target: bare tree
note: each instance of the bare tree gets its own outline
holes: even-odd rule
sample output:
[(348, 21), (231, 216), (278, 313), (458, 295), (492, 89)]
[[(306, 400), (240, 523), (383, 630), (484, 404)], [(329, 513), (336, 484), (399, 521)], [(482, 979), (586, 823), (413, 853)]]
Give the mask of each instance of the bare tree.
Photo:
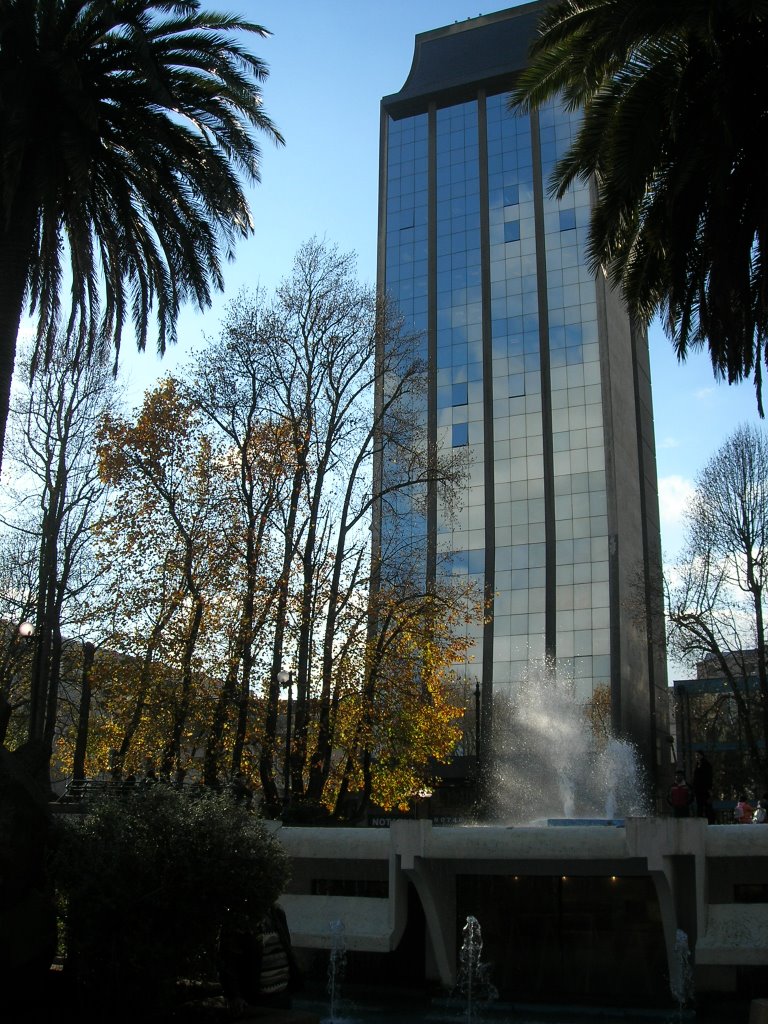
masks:
[(288, 503), (290, 482), (287, 434), (267, 419), (265, 395), (269, 378), (269, 362), (264, 359), (261, 318), (263, 302), (258, 295), (251, 298), (243, 295), (230, 305), (219, 340), (202, 351), (193, 365), (187, 389), (192, 401), (220, 432), (229, 451), (233, 485), (232, 494), (241, 515), (232, 517), (241, 524), (232, 540), (231, 556), (237, 570), (233, 574), (233, 616), (235, 624), (232, 648), (207, 740), (204, 773), (205, 784), (214, 784), (222, 751), (225, 725), (232, 706), (236, 707), (237, 720), (231, 755), (231, 771), (241, 771), (243, 750), (248, 732), (248, 718), (256, 658), (255, 643), (270, 644), (262, 638), (281, 590), (271, 557), (272, 524), (280, 509)]
[[(462, 470), (452, 452), (439, 460), (425, 450), (412, 408), (425, 393), (427, 368), (418, 354), (418, 339), (404, 330), (392, 307), (355, 278), (355, 257), (313, 239), (299, 249), (291, 271), (270, 302), (258, 294), (251, 303), (241, 299), (227, 323), (228, 336), (252, 351), (249, 361), (253, 376), (249, 399), (258, 394), (260, 421), (271, 424), (282, 445), (284, 478), (270, 515), (278, 563), (274, 599), (271, 609), (272, 658), (265, 687), (266, 703), (259, 773), (267, 805), (278, 806), (278, 791), (275, 779), (280, 693), (279, 673), (288, 660), (295, 666), (296, 685), (295, 716), (288, 776), (291, 797), (319, 802), (330, 773), (340, 689), (349, 681), (349, 654), (365, 626), (371, 577), (370, 544), (373, 506), (386, 498), (374, 476), (374, 460), (384, 447), (402, 471), (388, 483), (392, 492), (434, 479), (456, 482)], [(201, 400), (232, 439), (232, 429), (202, 395)], [(384, 380), (387, 399), (377, 407), (374, 393)], [(234, 359), (235, 366), (246, 366), (242, 353)], [(362, 686), (363, 660), (358, 666), (358, 684)]]
[[(418, 717), (421, 701), (429, 704), (435, 728), (424, 732), (419, 764), (452, 740), (454, 707), (439, 694), (437, 670), (419, 684), (414, 660), (376, 654), (375, 681), (369, 670), (372, 587), (371, 536), (374, 507), (386, 501), (397, 507), (397, 489), (451, 488), (462, 476), (463, 460), (450, 451), (439, 457), (424, 446), (417, 413), (427, 382), (418, 339), (408, 334), (388, 304), (354, 278), (354, 258), (313, 240), (300, 249), (290, 274), (273, 296), (241, 296), (230, 306), (220, 339), (197, 355), (181, 380), (165, 379), (131, 421), (111, 416), (100, 431), (101, 470), (112, 486), (113, 505), (98, 528), (102, 559), (119, 554), (122, 566), (113, 586), (115, 634), (125, 637), (117, 647), (135, 660), (147, 649), (130, 702), (122, 685), (122, 757), (138, 735), (172, 730), (166, 761), (181, 769), (203, 744), (203, 781), (215, 785), (226, 757), (233, 772), (256, 756), (265, 805), (274, 812), (280, 808), (279, 768), (286, 783), (284, 797), (329, 805), (341, 780), (340, 758), (351, 757), (343, 786), (381, 792), (373, 767), (365, 779), (356, 770), (361, 758), (380, 758), (387, 725), (407, 706), (409, 723)], [(423, 581), (417, 591), (391, 588), (386, 592), (404, 605), (400, 613), (389, 607), (392, 636), (414, 637), (419, 616), (428, 624), (436, 595), (424, 595)], [(296, 676), (295, 727), (291, 732), (279, 673), (289, 665)], [(398, 473), (374, 474), (383, 451)], [(397, 793), (407, 790), (409, 776), (403, 753)], [(430, 649), (452, 649), (449, 636)], [(153, 679), (167, 688), (161, 701)]]
[(219, 469), (221, 459), (196, 411), (173, 378), (167, 377), (148, 394), (134, 419), (108, 418), (102, 426), (99, 448), (101, 474), (116, 490), (116, 500), (100, 527), (103, 535), (111, 537), (124, 562), (122, 572), (153, 576), (156, 616), (143, 645), (146, 657), (155, 636), (163, 639), (162, 655), (167, 669), (175, 671), (178, 683), (164, 706), (170, 717), (168, 732), (160, 754), (162, 773), (183, 779), (188, 752), (184, 741), (197, 683), (202, 682), (210, 645), (203, 642), (217, 634), (216, 594), (227, 591), (229, 583), (226, 523), (228, 498)]
[(98, 572), (91, 550), (91, 530), (105, 498), (105, 488), (99, 477), (95, 446), (96, 431), (102, 415), (114, 404), (116, 384), (109, 368), (96, 361), (79, 363), (61, 350), (55, 353), (47, 369), (38, 368), (33, 374), (27, 361), (25, 381), (12, 413), (14, 430), (10, 451), (17, 477), (14, 491), (17, 501), (14, 512), (4, 518), (4, 526), (27, 538), (35, 550), (35, 576), (24, 585), (34, 588), (28, 596), (34, 630), (27, 739), (41, 745), (41, 772), (47, 777), (57, 723), (64, 642), (67, 633), (80, 634), (85, 628), (88, 600)]
[(755, 778), (768, 790), (768, 669), (766, 651), (764, 598), (768, 579), (768, 438), (762, 429), (742, 425), (726, 441), (697, 477), (695, 493), (687, 513), (687, 537), (683, 555), (666, 584), (669, 647), (681, 660), (691, 663), (704, 661), (725, 680), (735, 703)]
[(0, 537), (0, 744), (11, 743), (17, 747), (26, 737), (26, 730), (21, 724), (29, 706), (29, 687), (31, 644), (32, 638), (29, 631), (34, 613), (37, 561), (34, 540), (30, 535), (6, 528)]

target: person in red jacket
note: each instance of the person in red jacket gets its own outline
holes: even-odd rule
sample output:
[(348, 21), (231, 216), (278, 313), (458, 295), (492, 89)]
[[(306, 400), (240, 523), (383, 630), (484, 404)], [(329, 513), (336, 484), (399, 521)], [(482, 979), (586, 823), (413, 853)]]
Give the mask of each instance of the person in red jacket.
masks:
[(754, 811), (753, 806), (749, 803), (745, 794), (741, 794), (734, 810), (734, 822), (743, 824), (752, 823)]
[(667, 794), (667, 802), (672, 809), (672, 816), (678, 818), (690, 817), (690, 810), (694, 797), (693, 791), (686, 780), (684, 771), (678, 769), (675, 774), (675, 779), (673, 783), (670, 787)]

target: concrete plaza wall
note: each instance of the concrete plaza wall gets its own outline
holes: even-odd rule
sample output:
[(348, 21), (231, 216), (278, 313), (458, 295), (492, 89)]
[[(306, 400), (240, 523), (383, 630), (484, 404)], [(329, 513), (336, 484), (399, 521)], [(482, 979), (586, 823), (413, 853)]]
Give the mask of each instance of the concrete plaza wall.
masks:
[(332, 944), (330, 921), (343, 920), (346, 949), (382, 953), (396, 950), (408, 925), (408, 886), (415, 888), (426, 925), (426, 974), (449, 988), (455, 983), (460, 942), (457, 895), (460, 879), (523, 876), (630, 878), (652, 879), (664, 941), (669, 981), (673, 986), (682, 967), (674, 946), (679, 929), (688, 937), (697, 991), (734, 989), (739, 968), (768, 965), (768, 828), (750, 825), (709, 825), (702, 819), (632, 818), (613, 824), (542, 826), (471, 826), (435, 827), (430, 820), (394, 821), (389, 829), (273, 827), (292, 862), (292, 881), (282, 900), (297, 949), (327, 950)]

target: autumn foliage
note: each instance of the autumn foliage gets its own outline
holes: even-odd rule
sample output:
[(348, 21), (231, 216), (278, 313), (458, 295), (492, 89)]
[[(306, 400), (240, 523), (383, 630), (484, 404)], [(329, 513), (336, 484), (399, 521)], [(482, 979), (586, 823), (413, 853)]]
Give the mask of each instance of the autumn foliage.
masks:
[[(446, 496), (462, 481), (462, 467), (452, 454), (426, 450), (416, 413), (427, 378), (417, 338), (409, 335), (389, 305), (355, 280), (353, 258), (312, 240), (300, 250), (290, 274), (272, 297), (243, 294), (229, 306), (219, 338), (205, 346), (178, 375), (163, 377), (131, 415), (111, 405), (101, 417), (93, 441), (104, 500), (91, 529), (94, 586), (79, 598), (80, 631), (95, 648), (87, 665), (72, 648), (54, 754), (64, 771), (71, 770), (75, 742), (82, 733), (82, 694), (88, 690), (86, 774), (139, 775), (148, 757), (168, 781), (222, 788), (233, 774), (242, 771), (269, 814), (304, 806), (338, 817), (359, 817), (369, 805), (403, 808), (432, 785), (436, 765), (451, 758), (461, 737), (463, 706), (452, 670), (471, 658), (472, 632), (483, 612), (471, 588), (445, 579), (427, 584), (418, 555), (400, 559), (396, 575), (386, 575), (371, 543), (372, 522), (384, 502), (397, 533), (396, 513), (407, 521), (410, 497), (434, 485)], [(376, 475), (382, 452), (399, 473)]]

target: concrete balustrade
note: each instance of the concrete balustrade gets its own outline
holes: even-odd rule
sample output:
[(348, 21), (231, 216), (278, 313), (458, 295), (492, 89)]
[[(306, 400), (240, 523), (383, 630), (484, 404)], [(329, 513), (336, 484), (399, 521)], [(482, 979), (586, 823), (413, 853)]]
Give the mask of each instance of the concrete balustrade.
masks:
[[(347, 949), (386, 952), (396, 949), (408, 924), (408, 884), (416, 890), (426, 924), (427, 960), (435, 979), (449, 986), (454, 983), (457, 957), (457, 877), (462, 876), (561, 876), (651, 877), (658, 904), (671, 979), (679, 968), (674, 955), (675, 935), (681, 928), (689, 938), (698, 989), (729, 989), (737, 967), (768, 964), (768, 827), (735, 825), (707, 825), (703, 819), (627, 818), (622, 825), (553, 827), (500, 825), (435, 827), (430, 820), (394, 821), (390, 828), (297, 828), (273, 826), (292, 863), (293, 880), (282, 900), (297, 948), (322, 949), (331, 947), (329, 921), (343, 919)], [(763, 1024), (763, 1017), (749, 1023)]]

